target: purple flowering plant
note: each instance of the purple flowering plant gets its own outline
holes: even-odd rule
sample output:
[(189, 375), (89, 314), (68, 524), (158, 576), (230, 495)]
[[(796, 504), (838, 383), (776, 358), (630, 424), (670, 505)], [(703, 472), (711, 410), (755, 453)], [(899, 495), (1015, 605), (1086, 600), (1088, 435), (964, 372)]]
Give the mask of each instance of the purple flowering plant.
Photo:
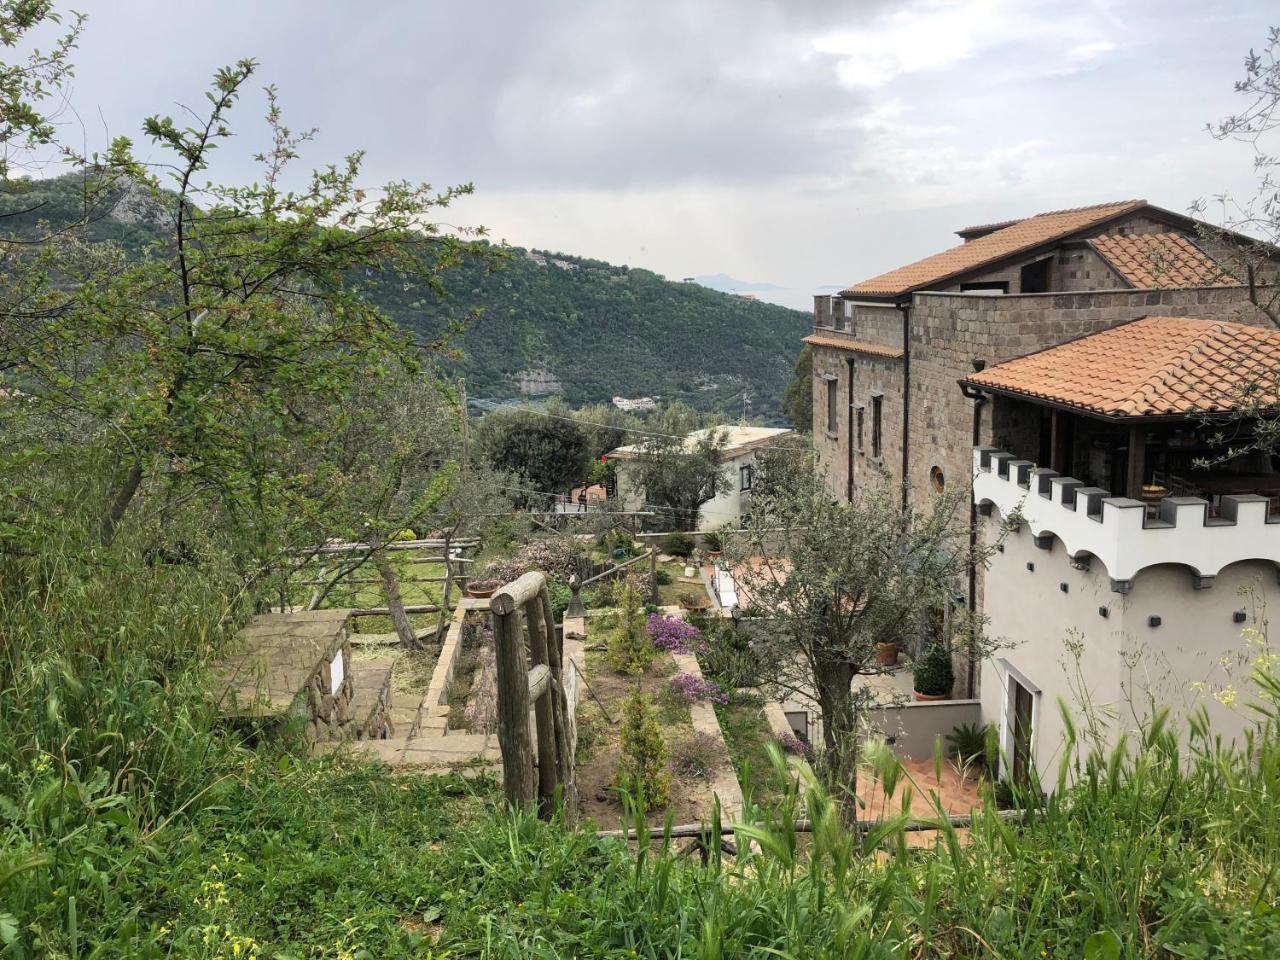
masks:
[(778, 742), (784, 752), (811, 760), (814, 755), (813, 747), (809, 742), (798, 737), (791, 733), (785, 733), (778, 737)]
[(689, 704), (708, 701), (714, 704), (728, 704), (729, 695), (716, 683), (691, 673), (679, 672), (671, 678), (670, 687), (673, 694), (679, 699)]
[(646, 630), (656, 649), (685, 654), (700, 651), (703, 647), (700, 630), (680, 618), (654, 613), (648, 617)]

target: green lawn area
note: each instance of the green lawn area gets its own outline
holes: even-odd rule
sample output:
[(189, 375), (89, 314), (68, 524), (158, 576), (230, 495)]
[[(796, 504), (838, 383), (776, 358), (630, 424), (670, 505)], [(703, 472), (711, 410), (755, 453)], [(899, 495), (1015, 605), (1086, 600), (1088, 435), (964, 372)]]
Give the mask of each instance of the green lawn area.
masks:
[(663, 606), (671, 606), (679, 604), (681, 596), (691, 594), (701, 597), (705, 597), (706, 591), (701, 581), (701, 576), (695, 567), (695, 576), (697, 583), (682, 582), (685, 564), (681, 562), (658, 563), (658, 569), (667, 573), (672, 581), (668, 584), (658, 584), (659, 604)]
[[(440, 604), (443, 593), (443, 582), (423, 583), (408, 582), (415, 579), (445, 576), (445, 564), (419, 562), (404, 553), (393, 553), (392, 564), (400, 579), (401, 600), (407, 606)], [(327, 608), (377, 608), (386, 606), (386, 595), (377, 571), (368, 561), (332, 590), (320, 606)], [(317, 587), (304, 581), (320, 579), (324, 564), (316, 563), (305, 568), (296, 575), (290, 589), (290, 600), (296, 604), (306, 604)], [(361, 617), (353, 621), (355, 633), (391, 633), (394, 629), (389, 616)], [(438, 613), (411, 614), (410, 619), (419, 631), (437, 625)], [(451, 596), (455, 604), (461, 593), (456, 585)], [(377, 580), (373, 583), (357, 582), (363, 580)]]

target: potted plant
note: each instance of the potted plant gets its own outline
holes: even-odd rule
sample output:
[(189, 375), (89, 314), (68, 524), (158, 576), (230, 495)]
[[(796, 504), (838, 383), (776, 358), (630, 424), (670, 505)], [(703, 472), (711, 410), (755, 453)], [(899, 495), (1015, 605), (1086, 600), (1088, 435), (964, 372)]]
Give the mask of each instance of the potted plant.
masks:
[(476, 599), (486, 599), (491, 597), (501, 585), (501, 581), (494, 579), (477, 579), (468, 582), (466, 588), (467, 596)]
[(710, 605), (710, 601), (705, 593), (695, 593), (691, 591), (689, 592), (682, 592), (678, 597), (678, 603), (681, 608), (687, 611), (695, 611), (707, 609)]
[(936, 701), (948, 699), (954, 684), (954, 673), (949, 651), (941, 644), (935, 642), (915, 664), (913, 672), (914, 695), (917, 701)]
[(723, 539), (720, 533), (716, 531), (712, 531), (703, 535), (703, 539), (706, 550), (709, 556), (713, 558), (718, 557), (721, 553), (723, 546)]
[(899, 653), (899, 646), (896, 640), (891, 641), (879, 642), (876, 645), (875, 659), (877, 664), (881, 666), (893, 666), (897, 664)]

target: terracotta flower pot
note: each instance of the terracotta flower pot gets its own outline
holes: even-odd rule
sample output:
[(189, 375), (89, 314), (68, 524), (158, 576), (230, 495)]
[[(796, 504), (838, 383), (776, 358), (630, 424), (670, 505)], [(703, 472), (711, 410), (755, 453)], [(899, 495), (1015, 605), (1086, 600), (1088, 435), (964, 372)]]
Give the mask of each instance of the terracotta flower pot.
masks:
[(496, 581), (476, 581), (467, 585), (466, 590), (467, 596), (474, 599), (484, 599), (491, 598), (501, 584)]
[(949, 694), (927, 694), (917, 691), (913, 691), (914, 695), (916, 701), (928, 702), (941, 701), (949, 699)]
[(888, 642), (886, 643), (878, 643), (876, 647), (875, 658), (877, 664), (883, 666), (892, 666), (898, 663), (899, 650), (897, 642)]

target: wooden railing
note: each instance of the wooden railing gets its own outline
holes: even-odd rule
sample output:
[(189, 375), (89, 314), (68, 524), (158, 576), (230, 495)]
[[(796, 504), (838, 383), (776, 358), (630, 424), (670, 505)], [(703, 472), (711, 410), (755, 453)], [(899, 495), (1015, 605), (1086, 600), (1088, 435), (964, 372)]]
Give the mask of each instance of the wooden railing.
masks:
[[(514, 807), (537, 803), (540, 817), (551, 818), (559, 793), (563, 800), (566, 818), (571, 821), (577, 808), (576, 785), (568, 704), (563, 681), (563, 651), (556, 631), (545, 574), (535, 571), (524, 575), (496, 591), (490, 602), (497, 668), (497, 734), (502, 757), (505, 796)], [(532, 702), (534, 717), (534, 738), (530, 734), (529, 711)]]

